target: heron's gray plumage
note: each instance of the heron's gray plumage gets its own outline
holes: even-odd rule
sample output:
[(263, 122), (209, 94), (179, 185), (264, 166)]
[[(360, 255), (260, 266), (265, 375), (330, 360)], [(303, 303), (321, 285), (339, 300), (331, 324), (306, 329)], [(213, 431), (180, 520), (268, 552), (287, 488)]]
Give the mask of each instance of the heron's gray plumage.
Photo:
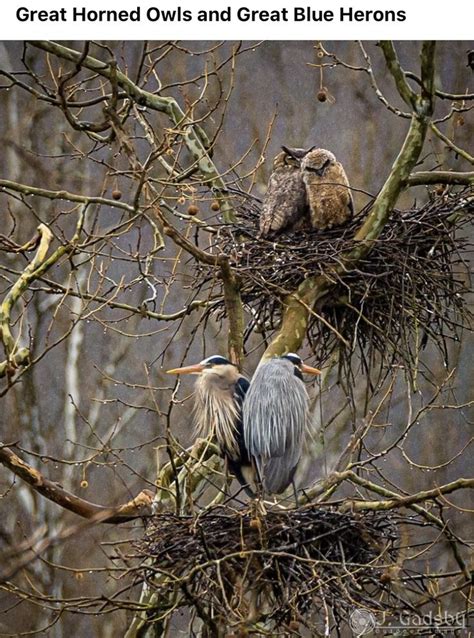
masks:
[(273, 493), (281, 493), (291, 482), (301, 453), (305, 430), (309, 420), (309, 399), (304, 383), (295, 373), (295, 365), (287, 359), (277, 358), (262, 364), (257, 370), (251, 382), (243, 407), (243, 420), (244, 442), (250, 456), (254, 460), (265, 491)]
[(205, 437), (214, 436), (229, 468), (249, 495), (253, 497), (262, 490), (271, 493), (281, 493), (291, 484), (300, 457), (305, 430), (308, 424), (309, 400), (302, 378), (302, 373), (320, 375), (321, 371), (305, 364), (297, 354), (290, 353), (265, 363), (258, 368), (249, 387), (248, 381), (228, 359), (219, 355), (214, 355), (196, 364), (168, 370), (168, 374), (197, 374), (194, 411), (197, 436)]

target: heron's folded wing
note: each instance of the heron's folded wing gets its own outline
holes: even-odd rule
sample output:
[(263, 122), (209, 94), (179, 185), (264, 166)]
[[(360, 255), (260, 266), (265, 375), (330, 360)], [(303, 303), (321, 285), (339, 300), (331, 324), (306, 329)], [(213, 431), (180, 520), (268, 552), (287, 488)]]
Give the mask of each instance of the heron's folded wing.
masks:
[(300, 453), (296, 458), (284, 457), (275, 457), (270, 459), (265, 462), (261, 472), (264, 489), (273, 494), (278, 494), (284, 491), (290, 485), (295, 473)]
[(247, 392), (243, 407), (243, 417), (244, 439), (247, 449), (251, 456), (265, 460), (273, 457), (288, 456), (293, 459), (293, 454), (300, 450), (301, 442), (308, 418), (308, 396), (303, 382), (294, 373), (293, 364), (280, 360), (270, 360), (259, 367), (254, 376)]

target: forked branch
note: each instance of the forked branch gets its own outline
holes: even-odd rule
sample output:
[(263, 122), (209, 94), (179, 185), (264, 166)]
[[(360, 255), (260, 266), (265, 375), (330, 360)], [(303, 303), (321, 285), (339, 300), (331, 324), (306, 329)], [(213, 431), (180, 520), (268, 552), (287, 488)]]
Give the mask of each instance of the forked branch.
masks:
[[(382, 188), (377, 197), (365, 221), (354, 238), (358, 243), (353, 249), (341, 256), (340, 264), (335, 268), (335, 275), (342, 276), (351, 270), (369, 251), (374, 241), (379, 237), (400, 194), (406, 186), (420, 156), (428, 126), (428, 118), (433, 109), (434, 43), (424, 43), (422, 53), (422, 75), (423, 87), (421, 95), (417, 96), (408, 85), (397, 58), (393, 44), (389, 42), (381, 44), (389, 68), (395, 80), (401, 97), (414, 109), (409, 129), (401, 149)], [(305, 337), (311, 308), (326, 295), (334, 284), (327, 276), (319, 275), (305, 280), (298, 289), (284, 300), (284, 307), (281, 327), (262, 357), (266, 359), (292, 351), (297, 351), (301, 346)]]

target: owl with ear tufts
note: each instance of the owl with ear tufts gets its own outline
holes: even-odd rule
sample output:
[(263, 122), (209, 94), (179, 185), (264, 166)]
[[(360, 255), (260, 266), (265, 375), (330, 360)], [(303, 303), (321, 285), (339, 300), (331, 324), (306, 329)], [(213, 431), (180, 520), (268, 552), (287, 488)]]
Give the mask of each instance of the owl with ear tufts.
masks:
[(324, 230), (345, 224), (352, 218), (354, 211), (353, 202), (349, 182), (343, 167), (330, 151), (318, 148), (312, 150), (305, 154), (301, 161), (300, 169), (306, 192), (309, 208), (310, 222), (312, 229)]
[(272, 171), (262, 206), (259, 221), (260, 237), (268, 237), (277, 234), (285, 230), (293, 230), (297, 228), (309, 228), (308, 206), (306, 190), (301, 171), (301, 159), (312, 149), (288, 149), (282, 145), (282, 151), (274, 158)]
[(349, 182), (343, 167), (331, 152), (314, 146), (308, 149), (282, 147), (282, 151), (275, 158), (265, 197), (262, 206), (259, 223), (261, 237), (271, 237), (284, 231), (305, 230), (311, 229), (324, 230), (343, 225), (353, 217), (353, 202)]

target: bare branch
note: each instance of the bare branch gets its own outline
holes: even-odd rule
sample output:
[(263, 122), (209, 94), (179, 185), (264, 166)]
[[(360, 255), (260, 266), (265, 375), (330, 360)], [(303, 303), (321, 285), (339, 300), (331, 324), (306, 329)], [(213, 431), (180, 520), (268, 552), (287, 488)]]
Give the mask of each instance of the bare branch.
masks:
[(443, 494), (448, 494), (461, 489), (474, 489), (474, 479), (460, 478), (452, 482), (432, 489), (418, 492), (409, 496), (398, 496), (390, 500), (378, 501), (365, 501), (355, 500), (346, 502), (345, 507), (356, 511), (367, 510), (387, 510), (399, 507), (407, 507), (430, 500), (435, 499)]
[(417, 96), (406, 81), (404, 72), (401, 67), (394, 45), (391, 41), (381, 41), (379, 44), (384, 55), (387, 66), (395, 81), (399, 93), (406, 104), (416, 111), (417, 107)]
[[(468, 101), (474, 99), (474, 93), (465, 93), (457, 94), (444, 91), (440, 89), (435, 88), (434, 93), (439, 98), (448, 100), (453, 101), (458, 101), (460, 102), (465, 100)], [(410, 71), (405, 71), (405, 76), (410, 79), (414, 80), (420, 87), (422, 84), (421, 78), (414, 73)]]
[(131, 213), (136, 213), (136, 209), (128, 204), (111, 199), (100, 197), (83, 195), (62, 190), (54, 191), (10, 181), (11, 180), (0, 179), (0, 188), (10, 191), (18, 192), (26, 196), (33, 195), (46, 198), (52, 200), (63, 200), (86, 204), (94, 204), (113, 207), (121, 209)]
[(204, 177), (204, 183), (213, 187), (221, 199), (221, 206), (224, 219), (228, 222), (235, 220), (235, 214), (227, 197), (227, 187), (209, 156), (208, 152), (204, 144), (202, 132), (182, 110), (174, 98), (152, 94), (136, 85), (123, 73), (116, 69), (116, 65), (102, 62), (88, 55), (83, 57), (82, 53), (63, 46), (57, 43), (46, 41), (30, 41), (30, 45), (52, 53), (57, 56), (75, 63), (81, 62), (84, 67), (94, 71), (110, 80), (113, 76), (119, 87), (138, 104), (167, 114), (177, 129), (182, 131), (182, 138)]
[(458, 146), (438, 129), (432, 121), (429, 125), (434, 133), (457, 154), (467, 160), (469, 163), (474, 164), (474, 157), (470, 155), (467, 151)]
[(474, 172), (437, 171), (420, 171), (411, 174), (407, 181), (408, 186), (431, 185), (440, 184), (474, 186)]
[(59, 485), (47, 479), (37, 470), (18, 457), (11, 449), (0, 444), (0, 463), (9, 469), (17, 476), (27, 483), (42, 496), (68, 510), (84, 518), (97, 520), (98, 516), (101, 522), (112, 524), (119, 524), (151, 512), (150, 507), (153, 500), (153, 494), (148, 490), (144, 490), (133, 499), (119, 506), (109, 507), (94, 504), (79, 497), (66, 490)]

